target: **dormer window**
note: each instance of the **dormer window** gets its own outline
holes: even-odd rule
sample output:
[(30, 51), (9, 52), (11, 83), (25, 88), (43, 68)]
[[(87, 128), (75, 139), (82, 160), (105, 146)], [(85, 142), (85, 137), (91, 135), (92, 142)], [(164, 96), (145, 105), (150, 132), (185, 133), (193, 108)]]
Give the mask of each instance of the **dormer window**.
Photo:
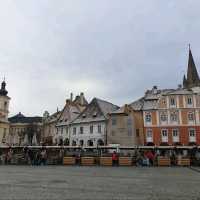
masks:
[(86, 118), (86, 114), (84, 114), (83, 113), (82, 118)]
[(145, 121), (149, 123), (151, 122), (151, 114), (150, 113), (146, 113), (145, 117)]
[(95, 111), (93, 114), (93, 117), (96, 117), (97, 115), (97, 113)]

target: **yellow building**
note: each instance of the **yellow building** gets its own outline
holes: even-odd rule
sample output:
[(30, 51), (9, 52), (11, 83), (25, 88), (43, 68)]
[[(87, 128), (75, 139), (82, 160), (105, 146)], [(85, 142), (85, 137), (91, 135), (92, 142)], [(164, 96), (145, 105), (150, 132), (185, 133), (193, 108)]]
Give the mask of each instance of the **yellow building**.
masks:
[(2, 145), (6, 143), (6, 139), (9, 133), (9, 124), (8, 117), (9, 109), (9, 105), (10, 97), (7, 96), (8, 92), (6, 89), (6, 84), (5, 80), (4, 80), (1, 85), (0, 94), (0, 145)]

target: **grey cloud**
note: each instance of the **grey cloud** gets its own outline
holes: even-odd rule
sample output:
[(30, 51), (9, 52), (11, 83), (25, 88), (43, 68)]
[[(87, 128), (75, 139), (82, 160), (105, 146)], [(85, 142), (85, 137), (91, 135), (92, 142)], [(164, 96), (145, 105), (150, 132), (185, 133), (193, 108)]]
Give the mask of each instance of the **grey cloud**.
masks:
[(183, 74), (187, 66), (187, 45), (191, 42), (193, 54), (198, 67), (200, 63), (200, 47), (198, 43), (200, 24), (199, 2), (188, 0), (183, 1), (135, 0), (100, 0), (73, 1), (67, 0), (54, 1), (46, 0), (42, 1), (26, 0), (15, 1), (9, 0), (0, 3), (0, 65), (2, 77), (6, 74), (8, 85), (9, 94), (12, 98), (10, 110), (12, 114), (21, 111), (28, 115), (41, 115), (46, 108), (51, 112), (55, 111), (57, 106), (62, 107), (70, 92), (78, 93), (84, 91), (89, 100), (94, 96), (109, 100), (119, 105), (131, 102), (144, 94), (145, 90), (150, 88), (154, 85), (164, 88), (172, 88), (181, 83)]

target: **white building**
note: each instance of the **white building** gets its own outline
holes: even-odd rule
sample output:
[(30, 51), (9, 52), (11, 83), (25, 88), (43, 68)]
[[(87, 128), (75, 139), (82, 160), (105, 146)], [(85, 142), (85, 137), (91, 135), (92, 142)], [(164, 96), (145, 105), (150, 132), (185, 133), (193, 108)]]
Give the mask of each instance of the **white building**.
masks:
[(93, 146), (102, 145), (106, 144), (107, 129), (108, 113), (112, 112), (117, 109), (118, 109), (118, 106), (114, 105), (113, 104), (100, 99), (94, 98), (91, 102), (86, 108), (70, 125), (70, 145), (87, 146)]
[(73, 94), (71, 94), (71, 98), (66, 100), (66, 103), (63, 109), (59, 118), (58, 119), (56, 126), (57, 130), (57, 134), (54, 136), (54, 140), (57, 140), (59, 145), (60, 144), (69, 145), (70, 141), (70, 129), (69, 127), (71, 122), (80, 115), (80, 114), (85, 108), (88, 104), (87, 100), (85, 98), (83, 93), (79, 94), (81, 95), (76, 96), (75, 100), (73, 100)]

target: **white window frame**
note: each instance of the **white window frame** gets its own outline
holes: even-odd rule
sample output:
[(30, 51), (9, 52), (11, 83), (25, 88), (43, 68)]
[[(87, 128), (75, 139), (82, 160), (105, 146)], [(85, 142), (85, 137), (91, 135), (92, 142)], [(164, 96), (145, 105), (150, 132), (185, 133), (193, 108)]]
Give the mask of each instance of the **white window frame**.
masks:
[[(169, 138), (168, 130), (166, 129), (161, 129), (161, 138), (162, 142), (168, 142), (168, 136)], [(166, 134), (163, 134), (164, 133)]]
[(146, 142), (153, 142), (153, 130), (151, 129), (147, 129), (146, 132)]
[[(179, 142), (180, 140), (180, 138), (179, 129), (175, 128), (177, 129), (172, 129), (172, 138), (173, 142)], [(176, 135), (174, 134), (176, 131)]]
[(176, 98), (175, 97), (171, 97), (170, 100), (170, 107), (176, 107)]
[[(188, 112), (188, 121), (193, 121), (191, 122), (195, 121), (195, 113), (193, 112)], [(190, 116), (193, 116), (191, 119)]]
[[(189, 128), (189, 142), (196, 142), (196, 132), (195, 128)], [(191, 130), (193, 132), (191, 135)]]
[(192, 107), (193, 105), (193, 98), (191, 97), (187, 97), (187, 105), (188, 107)]

